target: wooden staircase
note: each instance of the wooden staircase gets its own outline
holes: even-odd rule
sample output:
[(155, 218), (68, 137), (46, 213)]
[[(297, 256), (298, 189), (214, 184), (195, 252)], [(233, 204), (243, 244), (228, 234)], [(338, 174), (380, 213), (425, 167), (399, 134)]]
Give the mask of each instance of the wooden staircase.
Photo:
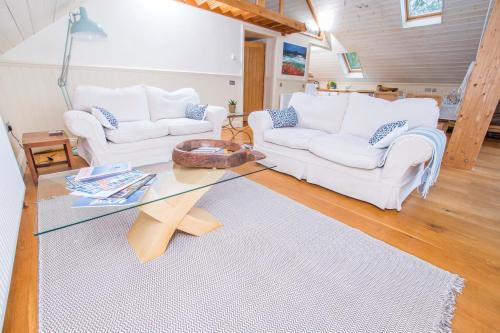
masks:
[(306, 28), (305, 24), (283, 15), (283, 9), (282, 0), (280, 3), (280, 12), (276, 12), (265, 8), (265, 0), (256, 0), (255, 4), (245, 0), (176, 0), (190, 5), (224, 15), (236, 19), (251, 23), (263, 27), (277, 31), (284, 35), (301, 32), (306, 32)]

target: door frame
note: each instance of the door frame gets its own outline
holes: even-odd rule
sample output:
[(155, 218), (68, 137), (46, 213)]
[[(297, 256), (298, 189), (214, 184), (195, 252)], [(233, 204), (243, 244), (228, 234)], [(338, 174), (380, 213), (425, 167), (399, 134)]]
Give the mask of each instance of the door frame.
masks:
[(243, 114), (244, 98), (244, 76), (245, 56), (244, 58), (245, 50), (245, 38), (249, 35), (258, 37), (262, 40), (266, 40), (265, 55), (264, 91), (263, 102), (263, 108), (272, 108), (274, 99), (276, 74), (275, 67), (275, 57), (277, 38), (276, 36), (270, 34), (264, 33), (260, 30), (247, 26), (243, 26), (241, 33), (242, 38), (241, 49), (241, 57), (242, 61), (241, 74), (242, 78), (241, 91), (241, 96), (242, 102), (241, 111)]

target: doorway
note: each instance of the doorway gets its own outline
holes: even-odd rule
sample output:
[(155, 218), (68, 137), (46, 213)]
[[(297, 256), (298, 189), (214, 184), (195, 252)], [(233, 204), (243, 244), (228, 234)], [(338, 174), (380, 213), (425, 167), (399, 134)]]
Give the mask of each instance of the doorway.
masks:
[(262, 110), (264, 105), (265, 66), (265, 60), (266, 44), (259, 41), (249, 41), (245, 40), (244, 47), (244, 78), (243, 111), (245, 116), (254, 111)]

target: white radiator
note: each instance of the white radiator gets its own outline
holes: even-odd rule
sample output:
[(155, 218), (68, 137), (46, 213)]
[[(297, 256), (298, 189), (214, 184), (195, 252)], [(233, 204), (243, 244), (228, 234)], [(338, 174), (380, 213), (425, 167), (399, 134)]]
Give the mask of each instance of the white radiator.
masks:
[(5, 310), (7, 303), (14, 259), (15, 255), (20, 220), (22, 211), (25, 189), (25, 185), (23, 181), (19, 167), (10, 144), (2, 118), (0, 117), (0, 330), (2, 329), (5, 315)]

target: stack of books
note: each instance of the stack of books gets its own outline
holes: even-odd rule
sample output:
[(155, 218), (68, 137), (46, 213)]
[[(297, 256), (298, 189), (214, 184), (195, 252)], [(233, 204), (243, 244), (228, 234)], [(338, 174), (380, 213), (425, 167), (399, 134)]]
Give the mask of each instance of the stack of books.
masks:
[(154, 181), (156, 174), (148, 174), (136, 169), (132, 169), (129, 163), (119, 163), (100, 166), (90, 167), (81, 169), (78, 174), (66, 177), (66, 188), (71, 191), (70, 195), (80, 196), (80, 198), (74, 202), (73, 207), (85, 207), (114, 206), (131, 205), (137, 203)]

